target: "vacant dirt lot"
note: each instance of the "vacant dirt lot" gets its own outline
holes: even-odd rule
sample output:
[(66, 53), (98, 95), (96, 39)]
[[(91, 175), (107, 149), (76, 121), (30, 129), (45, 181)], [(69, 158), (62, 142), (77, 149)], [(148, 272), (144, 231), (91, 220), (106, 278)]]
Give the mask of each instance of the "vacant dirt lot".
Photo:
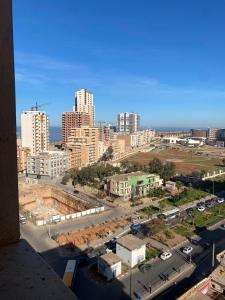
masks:
[(198, 152), (198, 150), (192, 149), (168, 149), (160, 151), (153, 151), (145, 153), (141, 152), (134, 155), (128, 158), (127, 160), (132, 161), (138, 161), (138, 162), (146, 165), (155, 157), (156, 157), (165, 162), (166, 161), (174, 162), (176, 165), (177, 171), (181, 173), (190, 173), (193, 171), (198, 171), (202, 170), (209, 171), (216, 169), (221, 163), (220, 157), (218, 154), (218, 158), (211, 158), (205, 155)]
[(100, 224), (96, 226), (90, 227), (80, 231), (64, 234), (60, 235), (57, 239), (57, 242), (61, 245), (72, 244), (77, 247), (78, 247), (84, 244), (87, 244), (96, 240), (107, 237), (108, 235), (113, 233), (117, 230), (121, 228), (123, 228), (128, 224), (128, 220), (120, 220), (116, 221), (108, 222), (105, 224)]

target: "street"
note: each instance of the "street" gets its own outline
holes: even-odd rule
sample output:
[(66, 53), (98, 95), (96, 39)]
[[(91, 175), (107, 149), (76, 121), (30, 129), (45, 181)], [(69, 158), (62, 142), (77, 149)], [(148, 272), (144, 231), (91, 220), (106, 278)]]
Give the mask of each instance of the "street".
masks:
[[(147, 273), (142, 273), (137, 269), (132, 271), (131, 280), (129, 274), (119, 281), (116, 279), (111, 283), (100, 284), (93, 281), (90, 277), (87, 267), (79, 269), (76, 277), (74, 289), (80, 300), (85, 300), (91, 289), (92, 298), (93, 300), (102, 299), (107, 295), (107, 300), (114, 300), (119, 299), (121, 300), (130, 299), (130, 281), (131, 283), (131, 295), (132, 299), (136, 299), (134, 295), (134, 291), (144, 291), (146, 287), (151, 286), (151, 293), (154, 293), (159, 287), (159, 292), (163, 291), (162, 286), (166, 283), (165, 279), (165, 275), (169, 274), (169, 279), (183, 270), (190, 265), (190, 257), (187, 255), (182, 253), (179, 247), (172, 251), (173, 256), (168, 261), (162, 261), (161, 259), (157, 259), (152, 263), (152, 268)], [(190, 245), (193, 247), (192, 260), (197, 267), (190, 278), (184, 280), (186, 288), (192, 286), (193, 282), (199, 281), (211, 271), (212, 251), (212, 243), (215, 242), (216, 248), (216, 254), (225, 248), (225, 231), (220, 225), (216, 225), (213, 230), (207, 230), (201, 233), (198, 240), (196, 239), (193, 244), (188, 242), (182, 246)], [(176, 299), (173, 292), (171, 292), (168, 297), (163, 294), (156, 299)], [(171, 282), (171, 285), (176, 284), (176, 289), (179, 285), (181, 292), (185, 291), (183, 284), (183, 280), (181, 284), (178, 282)], [(151, 298), (151, 294), (147, 293), (146, 295), (146, 299)], [(88, 281), (89, 290), (85, 289)], [(210, 245), (206, 247), (206, 243), (210, 243)], [(184, 274), (185, 279), (186, 274)]]

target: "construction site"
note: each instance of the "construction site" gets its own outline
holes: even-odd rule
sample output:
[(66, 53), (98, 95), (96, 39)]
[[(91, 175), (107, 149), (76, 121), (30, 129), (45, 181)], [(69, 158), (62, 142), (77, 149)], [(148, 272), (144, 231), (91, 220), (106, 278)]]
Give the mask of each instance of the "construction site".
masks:
[(20, 210), (25, 213), (27, 217), (36, 221), (41, 220), (48, 220), (53, 219), (55, 221), (61, 217), (82, 212), (93, 209), (95, 206), (92, 204), (83, 201), (60, 190), (55, 187), (48, 185), (39, 185), (41, 184), (33, 185), (29, 185), (22, 182), (19, 186), (19, 200)]

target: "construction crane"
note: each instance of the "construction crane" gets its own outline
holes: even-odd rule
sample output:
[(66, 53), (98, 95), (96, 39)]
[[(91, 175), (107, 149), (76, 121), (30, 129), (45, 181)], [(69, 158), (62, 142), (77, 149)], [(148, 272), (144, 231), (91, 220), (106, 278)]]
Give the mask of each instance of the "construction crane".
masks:
[(42, 107), (47, 105), (50, 103), (39, 104), (36, 102), (34, 106), (31, 107), (31, 111), (37, 111)]

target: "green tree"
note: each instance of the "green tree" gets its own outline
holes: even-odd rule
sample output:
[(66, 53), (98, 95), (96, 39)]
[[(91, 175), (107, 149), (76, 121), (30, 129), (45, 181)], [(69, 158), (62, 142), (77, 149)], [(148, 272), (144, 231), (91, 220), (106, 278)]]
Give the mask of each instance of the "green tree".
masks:
[(66, 173), (63, 177), (61, 181), (61, 184), (66, 185), (69, 181), (71, 177), (69, 173)]
[(162, 161), (157, 158), (155, 158), (149, 162), (149, 172), (152, 173), (156, 173), (160, 175), (162, 174), (163, 166)]
[(163, 178), (165, 184), (165, 181), (169, 180), (172, 176), (174, 176), (176, 169), (176, 165), (172, 162), (168, 162), (163, 165), (163, 169), (161, 175), (162, 179)]
[(166, 206), (164, 202), (162, 201), (160, 201), (159, 204), (159, 209), (162, 214), (163, 210), (165, 207)]
[(113, 150), (112, 146), (109, 146), (105, 153), (103, 154), (100, 160), (103, 161), (107, 161), (112, 160), (114, 156), (113, 154)]
[(181, 181), (177, 181), (176, 183), (176, 187), (178, 191), (179, 192), (181, 191), (179, 190), (183, 187), (183, 183)]

